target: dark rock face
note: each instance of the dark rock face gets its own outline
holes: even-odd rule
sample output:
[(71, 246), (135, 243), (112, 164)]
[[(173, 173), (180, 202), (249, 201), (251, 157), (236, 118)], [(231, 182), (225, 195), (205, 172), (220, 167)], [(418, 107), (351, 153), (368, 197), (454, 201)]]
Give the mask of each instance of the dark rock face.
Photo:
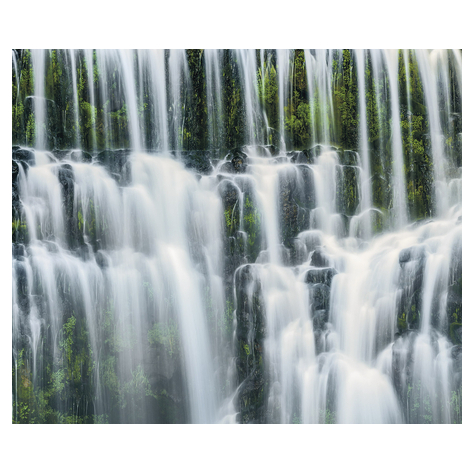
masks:
[(315, 185), (314, 176), (313, 172), (309, 166), (305, 165), (298, 165), (297, 168), (299, 176), (300, 185), (297, 190), (298, 194), (298, 198), (299, 202), (302, 207), (310, 209), (314, 209), (317, 205), (316, 200)]
[(12, 160), (12, 214), (14, 219), (16, 215), (18, 215), (21, 210), (18, 181), (19, 167), (17, 162)]
[(399, 261), (401, 268), (405, 264), (411, 261), (419, 261), (424, 259), (426, 250), (425, 251), (425, 246), (412, 246), (412, 247), (404, 249), (400, 252), (399, 257)]
[(298, 163), (315, 163), (315, 159), (319, 157), (325, 150), (324, 146), (318, 144), (313, 147), (309, 149), (303, 150), (303, 154), (305, 155), (307, 161), (302, 161)]
[(266, 393), (268, 384), (268, 377), (265, 372), (263, 346), (265, 335), (265, 323), (264, 306), (262, 301), (260, 281), (255, 267), (251, 265), (245, 265), (237, 270), (235, 278), (236, 295), (237, 301), (236, 313), (237, 325), (236, 332), (238, 351), (237, 363), (238, 381), (241, 386), (238, 396), (238, 406), (240, 410), (240, 423), (253, 423), (264, 422)]
[(335, 268), (331, 267), (319, 269), (312, 269), (307, 272), (306, 276), (305, 281), (310, 284), (324, 284), (330, 288), (333, 277), (339, 272)]
[(35, 163), (35, 156), (34, 151), (27, 149), (19, 148), (15, 148), (13, 149), (12, 150), (12, 159), (16, 161), (23, 162), (24, 162), (30, 165), (34, 165)]
[(71, 165), (67, 164), (63, 164), (57, 169), (59, 183), (61, 187), (62, 201), (62, 206), (64, 211), (65, 223), (65, 234), (68, 241), (68, 245), (74, 249), (79, 244), (80, 236), (78, 224), (74, 211), (74, 189), (75, 185), (74, 180), (74, 173)]
[(281, 240), (286, 247), (290, 248), (293, 240), (300, 232), (309, 228), (310, 210), (303, 207), (298, 204), (299, 198), (298, 175), (296, 169), (289, 169), (282, 172), (279, 176), (279, 202), (278, 206), (279, 212), (281, 236)]
[(317, 248), (316, 250), (312, 252), (311, 257), (311, 264), (313, 267), (322, 268), (329, 267), (330, 263), (329, 259), (328, 258), (321, 248)]
[(358, 184), (358, 180), (359, 168), (354, 166), (339, 166), (336, 168), (337, 182), (337, 196), (336, 198), (337, 212), (349, 216), (355, 215), (360, 202), (360, 198)]
[(225, 173), (234, 173), (238, 174), (245, 173), (247, 169), (248, 163), (248, 156), (242, 151), (238, 149), (233, 149), (235, 150), (229, 152), (224, 159), (228, 162), (224, 163), (221, 169)]
[(105, 150), (99, 153), (95, 158), (110, 171), (112, 177), (122, 186), (128, 185), (131, 181), (131, 169), (129, 160), (130, 152), (129, 150), (119, 149), (121, 150)]
[(448, 334), (454, 344), (462, 344), (462, 243), (460, 238), (460, 241), (455, 243), (455, 245), (452, 251), (451, 266), (451, 273), (453, 279), (448, 288), (446, 313), (449, 326)]
[(194, 150), (196, 151), (184, 151), (180, 152), (180, 159), (184, 164), (186, 169), (191, 169), (198, 173), (202, 175), (209, 175), (213, 171), (213, 167), (211, 161), (212, 154), (208, 151)]
[(232, 211), (239, 217), (239, 189), (236, 184), (229, 180), (225, 179), (219, 183), (218, 187), (218, 191), (221, 197), (223, 203), (223, 207), (226, 213), (227, 210)]
[(240, 206), (240, 191), (237, 185), (228, 179), (225, 179), (218, 184), (218, 191), (222, 201), (224, 212), (224, 233), (225, 237), (224, 246), (224, 273), (227, 286), (232, 286), (233, 276), (236, 268), (244, 263), (244, 244), (245, 240), (243, 234), (239, 229), (241, 211)]
[(420, 323), (419, 319), (422, 306), (422, 289), (425, 265), (425, 246), (414, 246), (403, 250), (399, 253), (399, 263), (401, 267), (400, 281), (399, 285), (402, 290), (400, 304), (400, 308), (398, 322), (398, 329), (402, 331), (419, 328)]
[(339, 151), (339, 161), (341, 165), (348, 166), (360, 166), (360, 163), (358, 155), (356, 152), (349, 150), (345, 150), (343, 151)]
[(21, 243), (28, 241), (28, 232), (26, 225), (25, 218), (23, 214), (23, 208), (20, 199), (20, 185), (19, 181), (20, 173), (20, 166), (27, 175), (30, 165), (35, 163), (34, 152), (18, 147), (13, 147), (12, 150), (12, 242)]
[(329, 285), (318, 283), (318, 284), (309, 284), (310, 305), (311, 315), (313, 323), (313, 327), (314, 331), (322, 331), (327, 321), (328, 323), (329, 313), (330, 296), (331, 290)]
[(402, 250), (399, 255), (399, 263), (401, 267), (399, 286), (402, 290), (399, 307), (398, 316), (398, 327), (399, 331), (403, 331), (411, 329), (418, 329), (420, 324), (420, 316), (422, 305), (422, 290), (425, 266), (426, 262), (426, 249), (424, 245), (419, 246), (414, 246)]
[(71, 160), (81, 162), (90, 163), (92, 160), (92, 155), (85, 151), (77, 150), (71, 152), (71, 157), (70, 155)]

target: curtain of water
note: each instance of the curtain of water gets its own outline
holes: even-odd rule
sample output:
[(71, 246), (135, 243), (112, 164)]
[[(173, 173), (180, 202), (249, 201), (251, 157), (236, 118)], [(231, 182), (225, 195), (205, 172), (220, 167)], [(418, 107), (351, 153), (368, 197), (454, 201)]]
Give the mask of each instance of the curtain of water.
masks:
[[(455, 51), (402, 51), (359, 50), (352, 53), (357, 93), (357, 151), (333, 147), (340, 124), (335, 124), (337, 76), (343, 66), (341, 51), (304, 50), (309, 110), (309, 150), (287, 150), (290, 140), (285, 121), (294, 96), (294, 51), (276, 50), (276, 92), (281, 147), (266, 144), (265, 82), (257, 78), (270, 64), (271, 51), (236, 50), (229, 56), (237, 65), (238, 102), (233, 112), (242, 113), (245, 147), (215, 156), (208, 151), (187, 151), (193, 86), (186, 51), (69, 51), (64, 54), (73, 100), (74, 146), (88, 142), (83, 134), (91, 133), (90, 155), (62, 149), (48, 152), (45, 80), (48, 51), (31, 51), (35, 96), (17, 99), (32, 102), (36, 128), (35, 151), (14, 146), (12, 166), (19, 204), (13, 220), (14, 235), (23, 237), (13, 244), (12, 278), (13, 358), (16, 370), (13, 387), (14, 420), (21, 420), (18, 402), (26, 389), (50, 388), (53, 412), (73, 414), (75, 423), (86, 415), (103, 422), (267, 422), (342, 423), (459, 422), (460, 353), (455, 288), (461, 281), (461, 172), (442, 146), (454, 134), (455, 86), (461, 96), (461, 55)], [(400, 114), (402, 104), (415, 108), (410, 62), (417, 63), (428, 120), (436, 212), (432, 220), (409, 225), (405, 166), (414, 159), (402, 145), (407, 141)], [(209, 149), (225, 149), (226, 126), (225, 54), (217, 49), (202, 53), (204, 130)], [(92, 113), (90, 124), (80, 120), (79, 83), (86, 87)], [(384, 130), (388, 123), (390, 143), (371, 135), (370, 124)], [(378, 179), (388, 177), (387, 189), (377, 190), (372, 182), (377, 169)], [(19, 62), (12, 56), (17, 90), (21, 90)], [(388, 210), (376, 203), (380, 195), (388, 196)], [(108, 132), (99, 143), (97, 124)], [(406, 90), (398, 90), (401, 76), (406, 78)]]

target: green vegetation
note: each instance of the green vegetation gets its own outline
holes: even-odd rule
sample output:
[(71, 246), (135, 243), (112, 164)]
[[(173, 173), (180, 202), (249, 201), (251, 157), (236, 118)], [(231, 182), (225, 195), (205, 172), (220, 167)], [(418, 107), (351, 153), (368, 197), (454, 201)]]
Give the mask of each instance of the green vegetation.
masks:
[(148, 332), (148, 340), (150, 345), (155, 345), (159, 344), (164, 346), (169, 356), (176, 356), (178, 352), (179, 342), (179, 334), (178, 325), (173, 322), (166, 324), (161, 322), (159, 323), (155, 323), (152, 328)]
[(244, 210), (244, 230), (247, 234), (247, 247), (246, 252), (248, 253), (251, 262), (255, 262), (256, 259), (260, 251), (261, 243), (261, 214), (253, 199), (248, 194), (245, 199)]
[(257, 81), (259, 98), (265, 110), (270, 127), (277, 129), (279, 124), (278, 113), (279, 104), (278, 101), (278, 94), (277, 73), (273, 64), (265, 61), (264, 65), (264, 69), (259, 68), (257, 72)]
[(334, 68), (334, 78), (333, 76), (334, 87), (336, 118), (336, 122), (339, 127), (339, 143), (343, 148), (356, 150), (358, 146), (358, 125), (359, 121), (358, 110), (358, 98), (357, 79), (354, 70), (353, 58), (350, 50), (346, 49), (343, 52), (342, 69)]

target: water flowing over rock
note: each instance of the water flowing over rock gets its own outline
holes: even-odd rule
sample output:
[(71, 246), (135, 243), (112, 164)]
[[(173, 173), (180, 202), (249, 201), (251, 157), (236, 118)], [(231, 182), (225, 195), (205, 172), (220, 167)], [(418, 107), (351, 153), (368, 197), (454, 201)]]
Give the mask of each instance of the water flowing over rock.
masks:
[(306, 50), (14, 50), (12, 56), (12, 419), (20, 423), (462, 423), (462, 95), (460, 50)]

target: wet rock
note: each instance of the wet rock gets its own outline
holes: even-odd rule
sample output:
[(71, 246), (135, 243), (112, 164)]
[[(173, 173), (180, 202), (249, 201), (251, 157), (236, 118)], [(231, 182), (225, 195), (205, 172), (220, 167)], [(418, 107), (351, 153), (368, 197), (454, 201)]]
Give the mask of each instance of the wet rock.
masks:
[(318, 310), (314, 310), (312, 313), (312, 318), (313, 328), (314, 332), (318, 332), (319, 335), (321, 333), (320, 332), (324, 330), (325, 326), (328, 322), (329, 318), (329, 311), (326, 309), (322, 309)]
[(128, 159), (131, 152), (128, 150), (121, 149), (117, 150), (105, 150), (99, 153), (96, 157), (97, 161), (104, 165), (110, 172), (112, 177), (117, 181), (119, 185), (124, 186), (130, 183), (131, 179), (131, 170), (130, 163)]
[[(451, 351), (451, 355), (453, 360), (454, 368), (454, 372), (455, 374), (459, 374), (461, 377), (462, 367), (462, 348), (461, 344), (452, 347)], [(461, 329), (460, 328), (460, 333), (461, 333)], [(461, 334), (460, 335), (461, 338)]]
[(462, 325), (463, 324), (454, 322), (450, 325), (449, 334), (451, 340), (455, 345), (462, 344)]
[(360, 166), (360, 162), (358, 154), (356, 152), (349, 150), (339, 151), (339, 159), (340, 165), (347, 166)]
[(73, 248), (77, 245), (79, 237), (79, 229), (77, 219), (74, 212), (74, 190), (75, 186), (74, 177), (74, 172), (72, 166), (69, 164), (63, 164), (57, 169), (59, 183), (61, 187), (62, 201), (62, 206), (64, 211), (65, 223), (65, 234), (68, 240), (68, 244)]
[(224, 242), (224, 278), (227, 285), (232, 285), (234, 274), (237, 268), (247, 262), (245, 256), (245, 238), (244, 233), (238, 231), (233, 235), (228, 237)]
[(26, 252), (24, 244), (12, 243), (12, 257), (16, 259), (18, 259), (22, 258), (26, 256)]
[(262, 223), (263, 217), (257, 203), (256, 197), (252, 191), (245, 191), (243, 198), (243, 227), (246, 234), (246, 251), (249, 262), (255, 262), (261, 250), (262, 234)]
[(261, 423), (265, 422), (265, 403), (267, 396), (265, 375), (261, 364), (258, 368), (251, 372), (251, 373), (241, 384), (238, 396), (238, 403), (239, 413), (238, 418), (240, 423), (247, 424)]
[(304, 152), (306, 151), (292, 151), (287, 154), (288, 157), (292, 163), (301, 164), (313, 164), (315, 161), (314, 157), (309, 156)]
[(102, 252), (104, 251), (99, 251), (95, 253), (95, 259), (98, 266), (102, 269), (104, 269), (108, 267), (109, 265), (109, 258)]
[(336, 169), (337, 183), (336, 198), (337, 212), (349, 216), (355, 215), (360, 202), (359, 189), (359, 168), (352, 166), (338, 166)]
[(229, 164), (224, 164), (222, 170), (227, 173), (235, 173), (240, 174), (246, 172), (248, 164), (248, 157), (245, 153), (238, 149), (234, 149), (227, 154), (225, 159)]
[(13, 220), (18, 220), (21, 215), (21, 210), (22, 208), (20, 200), (19, 179), (18, 181), (19, 169), (19, 165), (17, 161), (12, 160), (12, 214)]
[(327, 149), (324, 145), (317, 144), (315, 146), (305, 150), (303, 150), (303, 154), (307, 157), (308, 162), (305, 163), (314, 163), (316, 158), (317, 158)]
[(239, 217), (239, 197), (240, 191), (236, 184), (229, 180), (225, 179), (219, 183), (218, 187), (218, 191), (221, 197), (223, 204), (225, 210), (231, 209), (232, 210), (237, 207)]
[(261, 300), (261, 286), (258, 274), (253, 265), (248, 264), (241, 267), (236, 271), (235, 280), (237, 303), (236, 313), (237, 325), (237, 338), (250, 343), (250, 340), (255, 340), (262, 343), (265, 336), (264, 319), (264, 306)]
[(87, 152), (80, 150), (76, 150), (71, 152), (71, 160), (75, 161), (80, 162), (90, 163), (92, 160), (92, 155)]
[(324, 284), (330, 287), (333, 277), (338, 273), (335, 268), (331, 267), (326, 268), (318, 269), (311, 269), (307, 272), (305, 282), (312, 284)]
[(27, 149), (20, 148), (12, 150), (12, 159), (18, 161), (24, 162), (30, 165), (34, 165), (35, 163), (35, 155), (33, 150)]
[(232, 280), (235, 270), (244, 263), (245, 244), (245, 238), (242, 232), (239, 231), (240, 217), (241, 213), (240, 206), (240, 191), (236, 184), (228, 179), (225, 179), (218, 184), (218, 189), (223, 205), (224, 216), (223, 217), (224, 230), (226, 238), (224, 241), (224, 270), (225, 278), (228, 284), (232, 284)]
[[(234, 168), (232, 163), (230, 162), (224, 162), (219, 169), (220, 172), (223, 173), (228, 174), (232, 174), (236, 173), (236, 170)], [(218, 176), (220, 176), (219, 174)]]
[(54, 156), (56, 158), (60, 160), (67, 158), (69, 158), (71, 154), (71, 152), (70, 150), (66, 150), (54, 149), (53, 148), (52, 153)]
[(297, 204), (299, 189), (297, 181), (297, 173), (295, 169), (290, 171), (284, 170), (279, 176), (279, 203), (278, 207), (280, 215), (281, 231), (281, 240), (286, 247), (290, 248), (293, 239), (301, 232), (309, 228), (310, 214), (310, 210), (302, 207)]
[(399, 256), (399, 263), (402, 268), (405, 263), (412, 261), (425, 259), (425, 245), (419, 246), (413, 246), (409, 248), (406, 248), (400, 251)]
[(323, 249), (319, 248), (312, 252), (311, 257), (311, 264), (313, 267), (322, 268), (329, 267), (330, 263), (330, 262), (327, 256), (322, 250)]
[(330, 294), (330, 286), (323, 284), (318, 283), (310, 285), (309, 293), (310, 293), (311, 306), (312, 312), (322, 310), (329, 310)]
[(305, 208), (314, 209), (316, 206), (316, 201), (315, 186), (314, 175), (312, 170), (309, 166), (305, 165), (298, 165), (297, 168), (299, 174), (302, 182), (302, 184), (299, 188), (298, 193), (298, 200), (301, 206)]
[(266, 379), (264, 368), (264, 352), (263, 348), (265, 336), (264, 306), (262, 302), (261, 287), (257, 268), (251, 265), (245, 265), (236, 270), (235, 281), (236, 295), (237, 299), (236, 318), (237, 357), (236, 362), (238, 381), (241, 386), (238, 394), (237, 403), (240, 410), (240, 422), (245, 423), (260, 422), (264, 414), (264, 407)]
[(179, 155), (181, 160), (184, 164), (185, 168), (193, 170), (202, 175), (208, 175), (212, 173), (213, 169), (210, 156), (210, 152), (206, 151), (195, 150), (193, 151), (181, 151)]
[(307, 249), (303, 242), (298, 238), (293, 239), (290, 247), (290, 265), (295, 266), (299, 265), (306, 261), (308, 254)]
[(25, 315), (29, 314), (30, 309), (29, 290), (27, 273), (26, 268), (23, 262), (15, 262), (15, 270), (17, 281), (17, 299), (18, 305), (20, 309)]
[(271, 145), (258, 145), (254, 147), (256, 149), (257, 153), (264, 157), (266, 156), (275, 157), (279, 155), (280, 153), (279, 149), (274, 145), (270, 144)]
[(13, 160), (12, 161), (12, 181), (15, 181), (18, 175), (19, 171), (19, 167), (17, 162)]

